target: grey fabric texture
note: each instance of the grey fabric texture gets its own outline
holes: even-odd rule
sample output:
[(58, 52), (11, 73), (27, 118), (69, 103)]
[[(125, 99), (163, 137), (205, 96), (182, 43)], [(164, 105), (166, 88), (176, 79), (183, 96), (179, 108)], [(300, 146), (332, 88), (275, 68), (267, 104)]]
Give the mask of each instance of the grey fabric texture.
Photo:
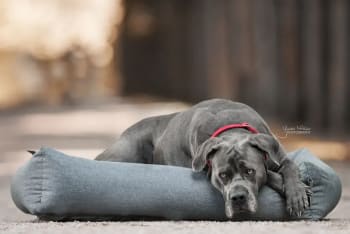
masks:
[[(19, 169), (12, 179), (11, 192), (12, 198), (17, 207), (24, 212), (35, 215), (45, 220), (59, 220), (86, 219), (90, 220), (139, 217), (145, 218), (150, 217), (175, 220), (226, 220), (222, 196), (209, 182), (205, 173), (196, 173), (187, 168), (159, 165), (98, 161), (69, 156), (49, 148), (42, 148), (23, 166)], [(316, 220), (325, 217), (337, 204), (341, 195), (341, 184), (339, 178), (331, 168), (305, 149), (287, 154), (297, 164), (300, 169), (302, 180), (312, 187), (313, 195), (311, 199), (311, 207), (305, 211), (301, 218), (292, 217), (287, 214), (284, 199), (276, 192), (265, 185), (259, 192), (258, 212), (254, 215), (240, 218), (252, 220), (280, 220), (309, 219)]]

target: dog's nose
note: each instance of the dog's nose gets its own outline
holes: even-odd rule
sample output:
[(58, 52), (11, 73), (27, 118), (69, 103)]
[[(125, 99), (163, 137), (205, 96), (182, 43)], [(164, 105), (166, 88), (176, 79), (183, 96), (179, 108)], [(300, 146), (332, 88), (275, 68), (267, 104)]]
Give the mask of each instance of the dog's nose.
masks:
[(246, 203), (248, 195), (247, 191), (242, 189), (243, 190), (241, 190), (234, 192), (234, 193), (231, 197), (231, 199), (234, 205), (242, 205)]

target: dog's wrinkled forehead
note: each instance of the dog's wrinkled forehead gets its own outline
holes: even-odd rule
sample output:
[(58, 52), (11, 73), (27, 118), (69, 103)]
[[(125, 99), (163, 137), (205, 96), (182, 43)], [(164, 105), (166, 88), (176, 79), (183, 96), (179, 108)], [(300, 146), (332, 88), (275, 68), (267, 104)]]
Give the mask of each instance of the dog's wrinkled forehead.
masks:
[(225, 142), (221, 146), (218, 152), (215, 157), (216, 159), (216, 166), (220, 167), (227, 166), (228, 164), (232, 166), (236, 165), (241, 162), (249, 162), (253, 164), (258, 164), (262, 162), (264, 158), (263, 153), (254, 147), (249, 143), (249, 137), (242, 137), (237, 139), (225, 139)]

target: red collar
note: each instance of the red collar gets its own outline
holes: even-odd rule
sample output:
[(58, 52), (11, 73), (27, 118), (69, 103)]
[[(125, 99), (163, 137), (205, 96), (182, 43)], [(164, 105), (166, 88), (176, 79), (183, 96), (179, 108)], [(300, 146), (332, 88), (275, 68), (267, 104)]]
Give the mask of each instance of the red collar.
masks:
[[(246, 122), (241, 122), (243, 123), (232, 124), (221, 127), (214, 132), (211, 136), (211, 138), (217, 137), (218, 136), (222, 133), (230, 129), (239, 128), (243, 128), (248, 130), (252, 133), (255, 134), (259, 133), (257, 129), (253, 127), (248, 123)], [(207, 164), (210, 170), (211, 166), (211, 161), (209, 160), (207, 160)], [(265, 155), (265, 160), (267, 160), (267, 155)]]
[(225, 131), (230, 130), (228, 129), (240, 128), (244, 128), (248, 130), (252, 133), (256, 134), (258, 133), (257, 129), (256, 129), (250, 125), (246, 122), (244, 122), (242, 123), (232, 124), (221, 127), (214, 132), (211, 136), (211, 138), (217, 137), (219, 135)]

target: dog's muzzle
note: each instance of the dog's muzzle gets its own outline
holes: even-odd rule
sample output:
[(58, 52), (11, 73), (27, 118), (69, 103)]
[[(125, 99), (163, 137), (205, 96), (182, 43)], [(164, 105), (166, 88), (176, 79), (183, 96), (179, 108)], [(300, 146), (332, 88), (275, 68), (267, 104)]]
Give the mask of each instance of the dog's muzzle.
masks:
[(230, 218), (240, 213), (254, 213), (256, 212), (257, 204), (256, 200), (253, 194), (249, 192), (249, 189), (244, 186), (240, 185), (236, 185), (229, 191), (226, 197), (225, 206), (225, 212), (227, 217)]
[(246, 205), (247, 204), (248, 196), (248, 190), (242, 186), (237, 186), (237, 188), (233, 190), (235, 191), (230, 195), (230, 200), (232, 201), (232, 205), (235, 207), (240, 208)]

